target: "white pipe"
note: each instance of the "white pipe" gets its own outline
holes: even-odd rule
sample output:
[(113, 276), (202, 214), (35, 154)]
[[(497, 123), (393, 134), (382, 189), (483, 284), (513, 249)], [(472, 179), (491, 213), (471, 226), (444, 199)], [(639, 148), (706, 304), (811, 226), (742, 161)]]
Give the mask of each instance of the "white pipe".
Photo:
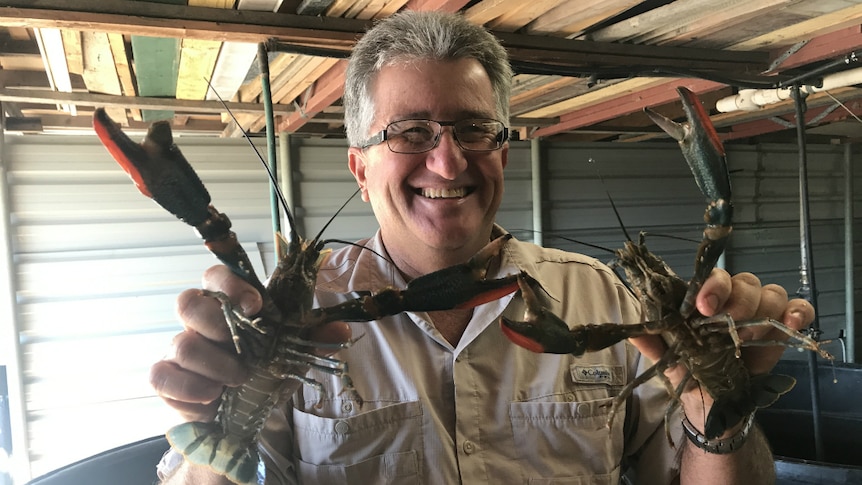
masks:
[[(721, 112), (744, 111), (756, 111), (764, 106), (791, 98), (792, 88), (777, 88), (775, 89), (748, 89), (740, 90), (738, 94), (721, 99), (716, 102), (716, 109)], [(804, 93), (809, 94), (862, 83), (862, 68), (856, 68), (824, 76), (822, 86), (804, 85), (799, 90)]]

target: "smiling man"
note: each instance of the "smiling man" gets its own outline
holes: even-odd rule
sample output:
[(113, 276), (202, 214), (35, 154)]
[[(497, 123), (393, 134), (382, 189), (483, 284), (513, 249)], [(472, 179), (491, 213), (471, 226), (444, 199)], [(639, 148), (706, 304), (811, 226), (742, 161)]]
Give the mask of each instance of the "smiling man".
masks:
[[(683, 483), (766, 483), (773, 473), (769, 450), (759, 432), (735, 427), (719, 438), (735, 443), (736, 452), (720, 454), (699, 449), (675, 431), (680, 457), (667, 445), (662, 424), (668, 399), (664, 386), (655, 379), (637, 388), (609, 429), (605, 426), (613, 397), (663, 352), (658, 338), (641, 338), (582, 356), (533, 354), (508, 342), (498, 327), (499, 317), (522, 315), (525, 305), (520, 295), (510, 295), (472, 309), (406, 313), (348, 327), (360, 340), (336, 357), (347, 362), (363, 405), (343, 393), (339, 378), (312, 370), (306, 375), (322, 384), (319, 390), (296, 383), (267, 422), (261, 446), (267, 484), (304, 483), (506, 484), (511, 483), (618, 483), (623, 473), (647, 484), (670, 483), (679, 476)], [(505, 230), (493, 223), (502, 198), (508, 151), (509, 96), (512, 74), (504, 49), (492, 35), (455, 14), (403, 12), (377, 24), (355, 47), (348, 67), (344, 99), (349, 168), (381, 226), (376, 235), (358, 243), (374, 252), (351, 246), (333, 252), (324, 263), (317, 280), (316, 303), (325, 307), (388, 286), (402, 287), (418, 276), (465, 261)], [(153, 367), (152, 381), (159, 394), (188, 420), (213, 420), (222, 386), (241, 384), (248, 375), (230, 348), (219, 303), (192, 289), (180, 295), (179, 308), (187, 329), (174, 340), (176, 351)], [(548, 296), (549, 308), (571, 324), (594, 322), (638, 322), (642, 314), (636, 301), (605, 265), (585, 256), (548, 249), (511, 239), (491, 265), (489, 279), (523, 270), (538, 279)], [(704, 285), (697, 302), (700, 313), (729, 312), (734, 318), (773, 317), (797, 329), (813, 320), (813, 309), (802, 300), (788, 302), (786, 291), (773, 285), (762, 286), (753, 275), (716, 272)], [(261, 304), (255, 292), (220, 266), (206, 273), (203, 286), (224, 291), (245, 310), (254, 314)], [(169, 483), (220, 483), (225, 479), (206, 468), (179, 461), (176, 454), (166, 457), (161, 470)], [(701, 430), (710, 404), (695, 387), (682, 398), (688, 421)], [(752, 373), (768, 372), (781, 354), (773, 349), (747, 351), (746, 360)], [(346, 325), (334, 323), (318, 332), (321, 340), (346, 339)], [(677, 383), (681, 378), (676, 370), (667, 375)]]
[[(405, 59), (382, 67), (375, 77), (369, 102), (374, 113), (371, 131), (379, 131), (375, 137), (349, 149), (349, 167), (362, 190), (363, 200), (370, 202), (378, 219), (387, 221), (381, 227), (381, 235), (400, 270), (411, 278), (438, 268), (440, 254), (448, 260), (447, 266), (465, 261), (489, 241), (495, 216), (503, 195), (503, 170), (507, 162), (508, 148), (503, 137), (506, 131), (505, 116), (495, 105), (492, 86), (484, 68), (475, 58), (462, 58), (453, 60)], [(402, 254), (401, 248), (411, 249)]]

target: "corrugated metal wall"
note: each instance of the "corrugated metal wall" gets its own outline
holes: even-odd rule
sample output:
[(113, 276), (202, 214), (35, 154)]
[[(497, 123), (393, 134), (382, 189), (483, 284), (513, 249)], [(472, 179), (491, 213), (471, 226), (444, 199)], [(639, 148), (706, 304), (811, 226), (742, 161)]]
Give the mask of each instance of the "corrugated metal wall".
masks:
[[(198, 286), (201, 272), (214, 262), (189, 228), (138, 194), (93, 137), (8, 137), (8, 174), (17, 279), (30, 451), (34, 476), (106, 449), (163, 432), (176, 418), (151, 392), (147, 379), (149, 366), (161, 357), (179, 326), (174, 315), (174, 299), (181, 289)], [(611, 194), (632, 237), (640, 230), (700, 239), (704, 203), (676, 147), (668, 144), (607, 145), (545, 144), (544, 244), (593, 254), (606, 261), (609, 255), (554, 237), (568, 236), (614, 249), (624, 240), (604, 192)], [(781, 283), (792, 291), (797, 287), (798, 254), (795, 147), (765, 146), (729, 149), (738, 218), (728, 261), (729, 270), (755, 270), (765, 281)], [(216, 207), (229, 215), (246, 249), (264, 265), (271, 268), (272, 242), (267, 179), (244, 140), (190, 139), (177, 140), (211, 191)], [(838, 147), (812, 148), (810, 160), (815, 257), (820, 287), (822, 320), (827, 336), (833, 336), (843, 321), (842, 149)], [(344, 141), (294, 140), (291, 144), (298, 217), (305, 235), (315, 234), (357, 187), (347, 169)], [(524, 240), (532, 237), (529, 143), (513, 143), (499, 222)], [(332, 224), (323, 237), (351, 240), (369, 236), (377, 225), (368, 205), (356, 198)], [(651, 236), (649, 245), (685, 276), (690, 273), (696, 242)]]
[[(647, 247), (661, 256), (684, 278), (690, 277), (697, 243), (654, 235), (668, 235), (700, 241), (705, 203), (679, 150), (671, 144), (557, 144), (545, 148), (547, 192), (545, 244), (590, 254), (607, 261), (610, 255), (583, 245), (554, 238), (551, 233), (610, 248), (619, 247), (624, 238), (608, 201), (605, 191), (609, 192), (631, 237), (636, 239), (638, 231), (648, 231)], [(733, 146), (726, 147), (735, 204), (734, 228), (727, 253), (726, 266), (731, 273), (751, 270), (766, 283), (779, 283), (793, 295), (800, 285), (799, 200), (798, 152), (795, 145)], [(809, 192), (813, 257), (818, 296), (820, 322), (824, 339), (836, 338), (845, 324), (844, 253), (844, 147), (819, 145), (808, 147)], [(855, 215), (862, 209), (862, 179), (859, 175), (862, 158), (857, 152), (853, 157)], [(862, 244), (858, 241), (862, 225), (858, 216), (854, 221), (856, 240), (854, 251), (856, 282), (862, 275)], [(860, 314), (860, 290), (857, 282), (854, 298), (857, 321)], [(827, 347), (840, 358), (842, 352), (837, 342)], [(804, 354), (788, 351), (784, 358), (805, 358)]]
[[(199, 286), (202, 270), (216, 262), (204, 249), (193, 230), (138, 193), (129, 180), (93, 137), (39, 137), (7, 137), (8, 179), (11, 202), (18, 290), (17, 297), (32, 475), (36, 476), (86, 456), (162, 432), (177, 418), (155, 397), (148, 383), (149, 366), (163, 355), (180, 327), (174, 314), (175, 297), (182, 289)], [(271, 244), (267, 178), (248, 148), (235, 140), (180, 140), (184, 151), (210, 190), (217, 208), (228, 214), (252, 257), (260, 260), (259, 244)]]

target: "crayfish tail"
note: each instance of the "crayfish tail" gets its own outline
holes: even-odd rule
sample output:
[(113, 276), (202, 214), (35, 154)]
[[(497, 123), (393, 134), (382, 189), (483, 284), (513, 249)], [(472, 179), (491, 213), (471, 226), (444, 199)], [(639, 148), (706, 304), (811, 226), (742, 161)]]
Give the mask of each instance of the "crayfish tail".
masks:
[(739, 393), (733, 393), (718, 398), (714, 403), (707, 417), (704, 434), (709, 440), (721, 435), (727, 430), (739, 424), (744, 418), (752, 413), (757, 409), (767, 407), (772, 404), (782, 395), (792, 389), (796, 381), (793, 377), (777, 374), (765, 374), (752, 377), (747, 392)]
[(704, 428), (704, 435), (709, 439), (713, 439), (719, 437), (726, 431), (741, 423), (746, 416), (752, 413), (755, 409), (754, 403), (750, 400), (748, 395), (743, 394), (738, 396), (732, 397), (727, 396), (721, 397), (714, 402), (708, 415)]
[(214, 423), (188, 422), (172, 427), (166, 435), (169, 442), (173, 448), (183, 454), (186, 459), (191, 463), (203, 466), (207, 466), (217, 473), (224, 476), (238, 485), (252, 485), (258, 483), (257, 476), (260, 457), (255, 444), (243, 444), (238, 439), (222, 434), (218, 425)]
[(794, 378), (789, 376), (778, 374), (765, 374), (752, 377), (751, 382), (751, 396), (754, 403), (757, 408), (763, 408), (772, 405), (779, 397), (792, 389), (797, 381)]

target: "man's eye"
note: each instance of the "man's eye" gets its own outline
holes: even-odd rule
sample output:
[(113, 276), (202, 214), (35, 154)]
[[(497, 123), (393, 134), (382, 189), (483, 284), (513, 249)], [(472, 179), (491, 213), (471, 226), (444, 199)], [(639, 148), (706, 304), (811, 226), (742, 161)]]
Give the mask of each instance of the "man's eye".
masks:
[(476, 140), (493, 139), (496, 135), (494, 127), (483, 125), (471, 125), (459, 128), (458, 134), (464, 141), (472, 140)]
[(420, 126), (412, 126), (399, 131), (396, 135), (411, 141), (420, 141), (427, 140), (433, 137), (433, 133), (428, 127)]

